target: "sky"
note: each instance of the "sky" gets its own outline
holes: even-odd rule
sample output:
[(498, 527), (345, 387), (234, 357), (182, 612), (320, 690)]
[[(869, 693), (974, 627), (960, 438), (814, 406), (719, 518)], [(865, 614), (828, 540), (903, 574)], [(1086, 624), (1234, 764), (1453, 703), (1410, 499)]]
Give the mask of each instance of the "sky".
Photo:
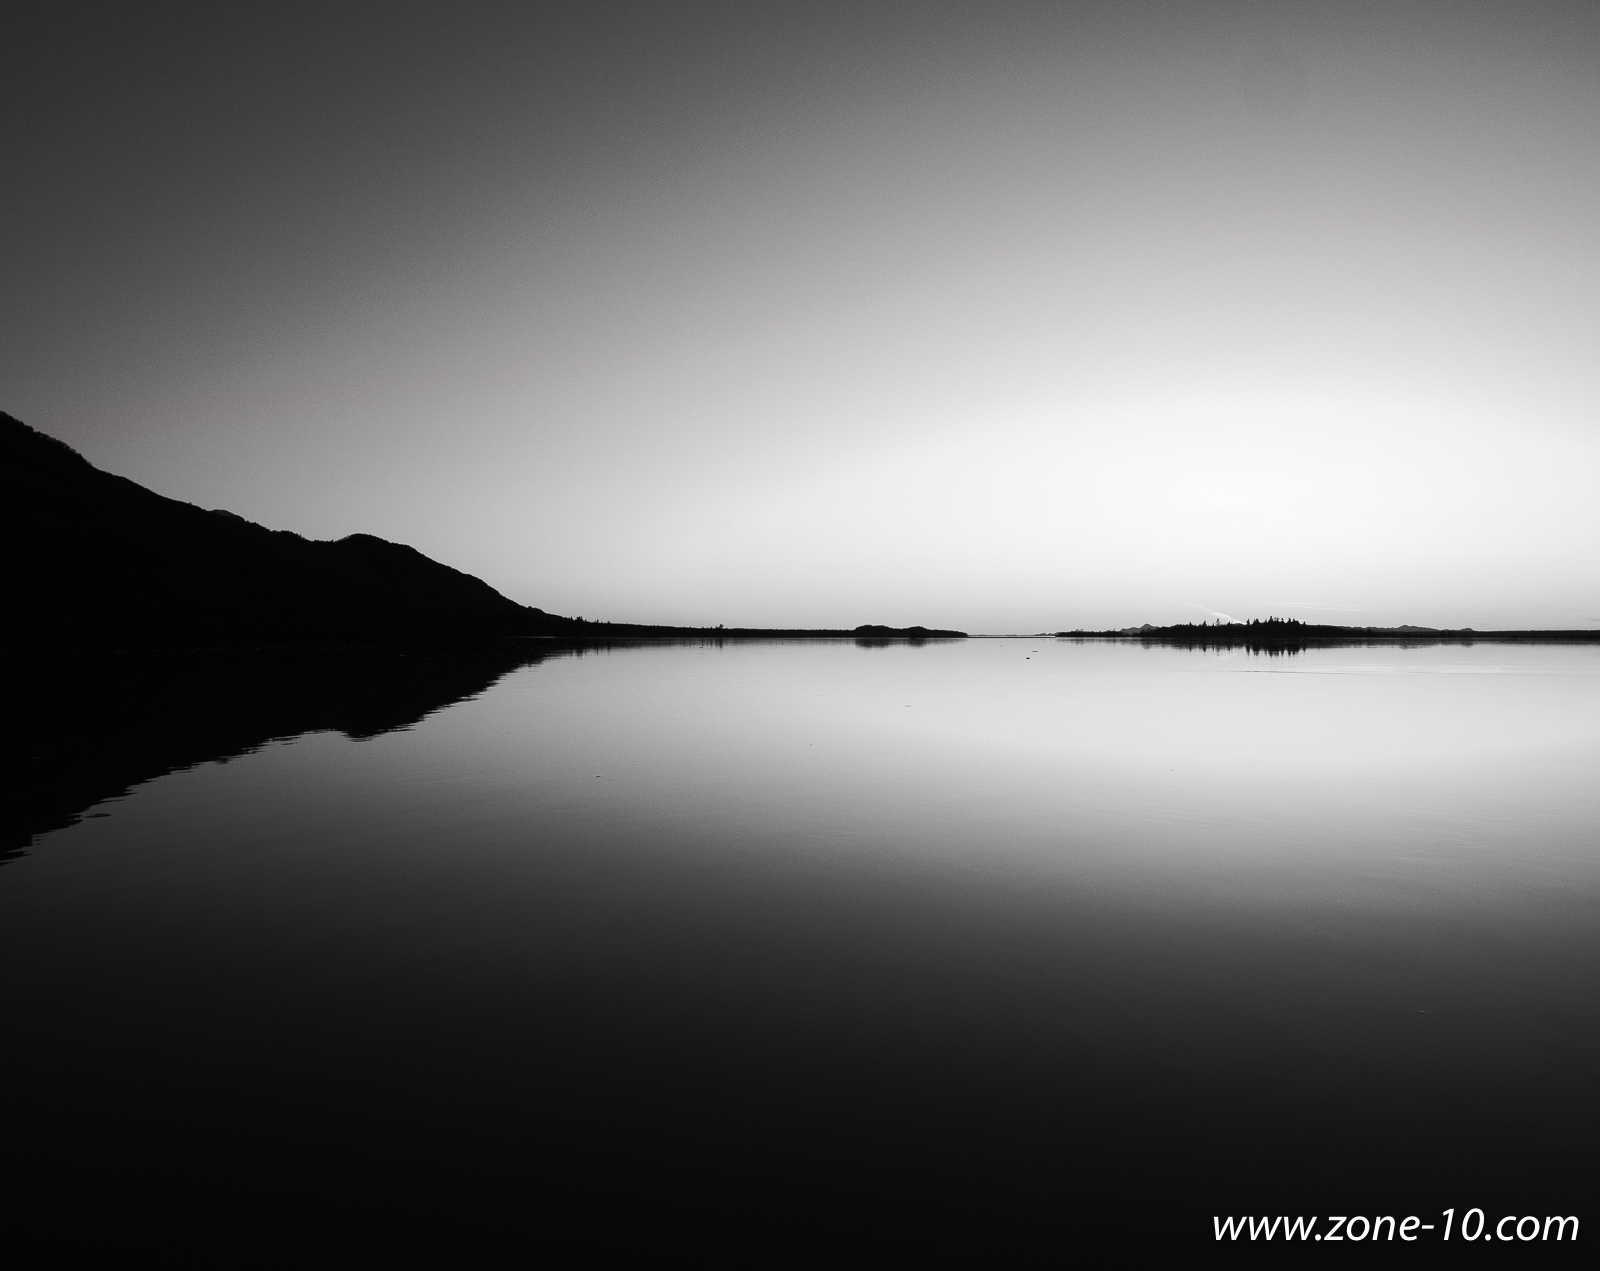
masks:
[(1600, 6), (1591, 3), (845, 4), (39, 6), (11, 26), (0, 169), (0, 407), (157, 492), (321, 539), (362, 531), (407, 543), (546, 611), (615, 621), (824, 627), (872, 622), (1025, 632), (1278, 614), (1316, 622), (1600, 628)]

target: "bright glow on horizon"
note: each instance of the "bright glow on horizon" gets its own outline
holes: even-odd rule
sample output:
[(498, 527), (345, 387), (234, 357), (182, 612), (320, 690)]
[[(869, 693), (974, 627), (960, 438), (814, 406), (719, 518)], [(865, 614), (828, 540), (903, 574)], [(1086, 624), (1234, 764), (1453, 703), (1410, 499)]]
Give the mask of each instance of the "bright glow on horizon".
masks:
[[(322, 538), (362, 530), (405, 542), (546, 610), (622, 621), (833, 626), (875, 621), (1023, 632), (1189, 620), (1199, 612), (1480, 627), (1600, 625), (1600, 308), (1599, 14), (1552, 5), (1497, 11), (1415, 4), (1369, 9), (1157, 5), (1136, 12), (961, 5), (915, 24), (887, 5), (745, 18), (687, 9), (670, 25), (473, 28), (454, 62), (439, 59), (436, 31), (396, 27), (370, 65), (335, 31), (309, 46), (304, 115), (246, 163), (227, 128), (166, 143), (160, 115), (130, 116), (183, 180), (147, 163), (105, 213), (105, 190), (51, 174), (34, 188), (75, 194), (70, 217), (45, 217), (8, 235), (42, 245), (18, 270), (0, 406), (158, 491)], [(174, 116), (203, 131), (202, 110), (183, 98)]]

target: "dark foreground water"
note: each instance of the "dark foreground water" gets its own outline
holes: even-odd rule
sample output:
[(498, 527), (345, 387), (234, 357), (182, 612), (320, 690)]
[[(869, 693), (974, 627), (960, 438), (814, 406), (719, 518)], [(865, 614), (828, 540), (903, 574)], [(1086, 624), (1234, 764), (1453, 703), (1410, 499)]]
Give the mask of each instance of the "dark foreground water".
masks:
[(1094, 642), (993, 640), (908, 645), (794, 641), (448, 653), (85, 658), (27, 675), (23, 777), (11, 829), (44, 830), (0, 872), (0, 1005), (12, 1174), (93, 1216), (129, 1196), (123, 1231), (182, 1229), (247, 1247), (290, 1225), (336, 1220), (375, 1239), (443, 1225), (464, 1243), (509, 1222), (536, 1234), (578, 1226), (589, 1240), (721, 1241), (756, 1226), (754, 1252), (860, 1230), (905, 1243), (1047, 1231), (1062, 1244), (1213, 1248), (1213, 1214), (1304, 1214), (1574, 1214), (1593, 1222), (1600, 1025), (1600, 650), (1498, 645), (1315, 649), (1280, 657)]

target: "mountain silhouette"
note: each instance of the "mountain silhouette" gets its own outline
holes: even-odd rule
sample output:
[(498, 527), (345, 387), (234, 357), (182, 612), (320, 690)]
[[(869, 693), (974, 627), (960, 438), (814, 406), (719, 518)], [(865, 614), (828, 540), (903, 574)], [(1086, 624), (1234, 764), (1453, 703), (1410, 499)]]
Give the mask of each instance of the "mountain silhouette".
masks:
[(665, 635), (875, 637), (958, 637), (957, 631), (871, 626), (852, 630), (692, 627), (600, 622), (556, 615), (512, 601), (473, 576), (430, 559), (414, 548), (360, 532), (335, 541), (310, 540), (290, 531), (273, 531), (228, 511), (205, 509), (160, 495), (130, 480), (97, 469), (69, 446), (0, 411), (0, 530), (15, 562), (5, 585), (11, 618), (4, 638), (13, 645), (331, 643), (516, 636), (616, 637)]
[(481, 580), (430, 559), (413, 548), (361, 533), (335, 541), (312, 541), (289, 531), (274, 531), (231, 513), (208, 510), (154, 493), (130, 480), (97, 469), (66, 444), (0, 412), (0, 522), (14, 562), (9, 579), (10, 638), (43, 642), (60, 639), (224, 643), (258, 639), (318, 641), (400, 635), (539, 634), (569, 631), (576, 624), (505, 598)]

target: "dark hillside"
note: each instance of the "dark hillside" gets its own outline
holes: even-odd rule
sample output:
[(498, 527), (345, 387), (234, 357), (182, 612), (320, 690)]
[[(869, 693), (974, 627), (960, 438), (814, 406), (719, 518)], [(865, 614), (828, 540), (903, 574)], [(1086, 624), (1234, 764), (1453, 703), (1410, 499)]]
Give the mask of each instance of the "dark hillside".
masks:
[(66, 445), (0, 412), (0, 529), (8, 546), (7, 637), (11, 642), (106, 641), (229, 643), (254, 640), (317, 641), (443, 635), (555, 634), (573, 629), (572, 621), (517, 604), (473, 576), (431, 560), (409, 547), (359, 533), (335, 542), (316, 541), (158, 495), (129, 480), (98, 470)]

